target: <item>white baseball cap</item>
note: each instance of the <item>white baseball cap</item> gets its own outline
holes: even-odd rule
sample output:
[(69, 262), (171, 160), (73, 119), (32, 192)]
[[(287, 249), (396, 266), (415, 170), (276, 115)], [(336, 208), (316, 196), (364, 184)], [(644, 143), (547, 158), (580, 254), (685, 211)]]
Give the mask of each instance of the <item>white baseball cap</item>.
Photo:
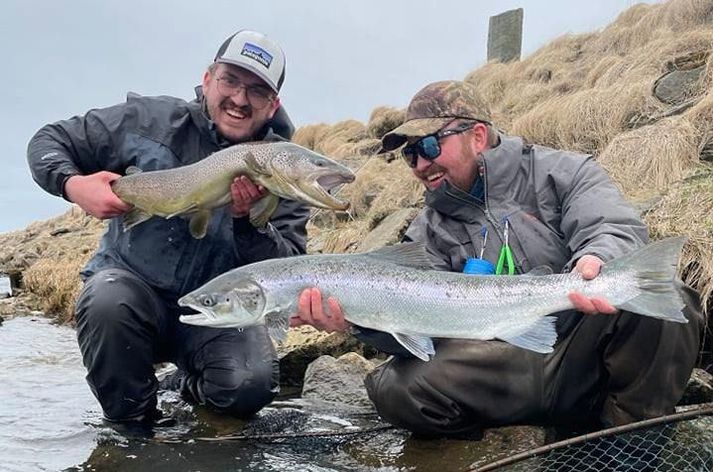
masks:
[(279, 92), (285, 77), (285, 55), (279, 45), (263, 34), (253, 31), (241, 30), (226, 39), (216, 54), (214, 62), (232, 64), (248, 70), (264, 80), (275, 92)]

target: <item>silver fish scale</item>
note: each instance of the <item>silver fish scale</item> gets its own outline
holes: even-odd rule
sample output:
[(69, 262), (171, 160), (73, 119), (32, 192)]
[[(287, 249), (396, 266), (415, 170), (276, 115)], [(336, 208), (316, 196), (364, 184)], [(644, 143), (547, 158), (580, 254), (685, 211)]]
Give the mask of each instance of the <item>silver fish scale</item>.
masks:
[(347, 319), (355, 324), (384, 331), (408, 334), (429, 334), (436, 337), (448, 337), (490, 339), (503, 333), (530, 327), (534, 319), (573, 307), (566, 296), (570, 291), (578, 291), (590, 296), (606, 294), (609, 301), (614, 304), (625, 301), (638, 293), (633, 272), (604, 274), (587, 283), (577, 274), (542, 276), (472, 276), (449, 272), (419, 270), (379, 261), (377, 257), (352, 255), (347, 262), (342, 256), (319, 255), (284, 259), (280, 263), (254, 264), (250, 271), (252, 276), (265, 290), (267, 302), (266, 311), (276, 307), (293, 310), (298, 294), (305, 288), (318, 285), (325, 296), (335, 296), (340, 300)]

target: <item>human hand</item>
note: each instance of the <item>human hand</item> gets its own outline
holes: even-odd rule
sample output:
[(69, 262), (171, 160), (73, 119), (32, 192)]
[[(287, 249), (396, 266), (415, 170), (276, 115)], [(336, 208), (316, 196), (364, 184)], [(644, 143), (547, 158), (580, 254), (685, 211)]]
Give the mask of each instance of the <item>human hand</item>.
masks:
[(122, 176), (113, 172), (101, 171), (96, 173), (88, 175), (76, 175), (71, 177), (66, 181), (64, 189), (65, 194), (69, 200), (78, 205), (85, 211), (96, 218), (103, 219), (112, 218), (124, 214), (132, 208), (132, 205), (126, 203), (119, 198), (111, 189), (111, 182)]
[(263, 186), (254, 184), (247, 176), (238, 176), (233, 181), (230, 188), (232, 201), (230, 208), (231, 213), (235, 217), (243, 217), (249, 215), (251, 206), (257, 201), (264, 197), (267, 191)]
[[(614, 314), (618, 313), (618, 309), (613, 306), (603, 297), (588, 297), (578, 292), (571, 292), (568, 296), (570, 301), (574, 306), (575, 310), (588, 314)], [(599, 275), (603, 262), (599, 257), (591, 255), (585, 255), (577, 261), (576, 265), (573, 272), (578, 272), (586, 280), (591, 280)]]
[(352, 325), (344, 319), (344, 315), (340, 305), (336, 298), (330, 296), (327, 301), (327, 309), (325, 312), (322, 300), (322, 296), (320, 290), (316, 288), (307, 288), (300, 293), (298, 300), (298, 312), (290, 318), (290, 327), (305, 325), (310, 325), (320, 330), (329, 332), (342, 331), (348, 331)]

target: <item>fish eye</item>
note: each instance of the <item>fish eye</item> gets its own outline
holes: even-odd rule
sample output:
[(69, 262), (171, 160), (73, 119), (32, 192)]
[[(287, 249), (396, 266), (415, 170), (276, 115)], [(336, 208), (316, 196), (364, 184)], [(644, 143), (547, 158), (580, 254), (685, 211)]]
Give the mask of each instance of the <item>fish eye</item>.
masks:
[(212, 296), (208, 295), (203, 295), (200, 300), (201, 304), (207, 307), (209, 307), (214, 306), (215, 302)]

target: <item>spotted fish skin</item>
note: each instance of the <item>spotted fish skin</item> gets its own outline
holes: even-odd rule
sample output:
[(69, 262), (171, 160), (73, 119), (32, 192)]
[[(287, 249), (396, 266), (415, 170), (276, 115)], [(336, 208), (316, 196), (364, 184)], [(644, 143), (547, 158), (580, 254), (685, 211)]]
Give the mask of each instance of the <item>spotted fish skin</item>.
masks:
[(688, 322), (682, 312), (684, 303), (677, 289), (677, 263), (685, 238), (678, 237), (659, 241), (607, 263), (596, 278), (586, 281), (577, 273), (551, 275), (481, 276), (432, 270), (424, 247), (418, 243), (409, 243), (362, 254), (311, 255), (263, 261), (235, 269), (217, 277), (179, 300), (180, 305), (193, 308), (198, 314), (181, 316), (182, 323), (218, 327), (239, 327), (265, 323), (273, 338), (282, 339), (287, 329), (289, 316), (296, 312), (296, 300), (303, 289), (315, 286), (320, 288), (324, 297), (335, 296), (340, 302), (347, 320), (356, 325), (390, 333), (407, 349), (425, 361), (435, 352), (430, 338), (499, 339), (520, 347), (542, 353), (551, 352), (556, 341), (555, 317), (549, 315), (574, 308), (568, 296), (573, 290), (588, 296), (603, 296), (614, 306), (635, 313), (674, 322)]
[(133, 205), (134, 209), (124, 217), (124, 229), (127, 230), (153, 216), (169, 218), (181, 215), (191, 218), (190, 228), (193, 236), (199, 238), (204, 236), (211, 210), (226, 205), (231, 201), (230, 186), (235, 177), (245, 175), (255, 183), (264, 186), (269, 193), (251, 214), (251, 220), (258, 226), (264, 226), (277, 205), (277, 197), (298, 201), (314, 207), (336, 210), (347, 210), (349, 203), (335, 198), (328, 191), (337, 185), (352, 182), (355, 177), (351, 170), (333, 160), (294, 143), (284, 142), (264, 143), (266, 142), (238, 144), (219, 151), (193, 164), (171, 169), (145, 172), (130, 167), (126, 175), (112, 182), (112, 190), (124, 201)]

